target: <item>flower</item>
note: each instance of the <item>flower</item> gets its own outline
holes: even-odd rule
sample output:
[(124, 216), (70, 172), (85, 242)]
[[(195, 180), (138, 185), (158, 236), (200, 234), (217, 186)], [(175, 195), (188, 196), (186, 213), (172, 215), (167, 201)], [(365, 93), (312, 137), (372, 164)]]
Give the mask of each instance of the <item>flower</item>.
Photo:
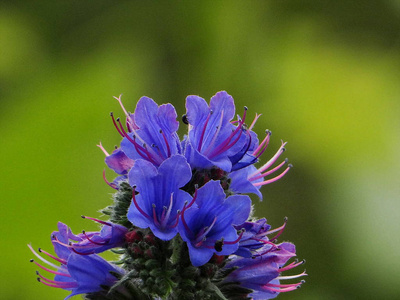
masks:
[[(113, 119), (115, 125), (118, 131), (124, 138), (121, 144), (121, 148), (128, 157), (134, 160), (139, 159), (143, 159), (149, 161), (156, 166), (159, 166), (164, 160), (173, 155), (180, 153), (180, 145), (179, 138), (176, 132), (180, 124), (176, 119), (177, 115), (175, 109), (171, 104), (167, 104), (159, 106), (151, 99), (147, 97), (142, 97), (138, 102), (134, 114), (130, 114), (126, 113), (128, 128), (128, 134), (124, 129), (120, 122)], [(121, 103), (120, 99), (117, 100)]]
[[(85, 232), (84, 230), (82, 234), (74, 235), (69, 227), (61, 222), (58, 223), (59, 231), (52, 232), (52, 241), (57, 254), (62, 257), (66, 257), (70, 250), (76, 253), (85, 255), (89, 254), (100, 253), (113, 248), (122, 246), (124, 243), (125, 234), (129, 231), (126, 227), (116, 224), (111, 223), (88, 217), (82, 216), (84, 218), (90, 219), (104, 225), (103, 226), (100, 232)], [(76, 242), (74, 244), (71, 240)]]
[(219, 182), (212, 180), (196, 191), (193, 202), (184, 208), (181, 215), (179, 226), (179, 232), (182, 238), (187, 244), (191, 261), (194, 266), (198, 267), (208, 262), (214, 253), (221, 255), (230, 255), (238, 249), (238, 242), (240, 239), (234, 226), (242, 223), (249, 217), (251, 206), (251, 201), (249, 197), (244, 195), (237, 195), (231, 196), (225, 199), (225, 194)]
[(250, 258), (237, 257), (233, 256), (225, 268), (234, 270), (223, 280), (227, 284), (232, 283), (239, 284), (241, 287), (253, 290), (249, 295), (253, 300), (264, 299), (270, 299), (274, 298), (281, 292), (288, 292), (297, 289), (304, 281), (288, 284), (281, 284), (279, 281), (298, 278), (307, 275), (305, 272), (292, 276), (282, 276), (281, 273), (294, 268), (304, 263), (304, 261), (299, 262), (295, 261), (284, 267), (286, 263), (290, 258), (295, 256), (295, 246), (290, 243), (282, 243), (274, 246), (267, 245), (260, 249), (260, 255)]
[[(185, 202), (190, 201), (192, 197), (186, 192), (180, 189), (191, 179), (191, 169), (185, 158), (181, 155), (175, 155), (162, 162), (158, 169), (153, 164), (148, 161), (140, 159), (135, 161), (135, 166), (129, 173), (129, 183), (134, 189), (132, 205), (130, 205), (127, 216), (129, 220), (134, 225), (141, 228), (150, 228), (154, 235), (162, 240), (169, 240), (176, 236), (179, 213), (183, 208)], [(136, 191), (139, 194), (135, 195)]]
[[(90, 255), (80, 255), (76, 253), (70, 252), (65, 257), (66, 252), (63, 252), (63, 255), (58, 257), (52, 255), (40, 249), (39, 252), (43, 253), (62, 265), (58, 266), (48, 261), (42, 257), (29, 245), (28, 246), (32, 252), (42, 261), (48, 265), (48, 267), (44, 266), (33, 260), (30, 260), (42, 269), (50, 273), (55, 275), (54, 280), (46, 278), (38, 272), (37, 273), (39, 282), (51, 287), (60, 288), (71, 291), (71, 294), (64, 299), (68, 299), (74, 295), (99, 292), (103, 291), (105, 287), (110, 287), (116, 283), (118, 279), (113, 274), (118, 274), (122, 276), (125, 272), (121, 269), (109, 263), (99, 256), (94, 254)], [(48, 268), (50, 267), (54, 268), (55, 270)]]
[(188, 135), (184, 142), (184, 153), (193, 168), (206, 169), (216, 166), (225, 171), (231, 171), (232, 165), (230, 158), (243, 149), (245, 141), (241, 138), (242, 134), (241, 121), (237, 127), (230, 123), (235, 113), (234, 99), (223, 90), (211, 98), (209, 107), (203, 98), (196, 96), (188, 96), (186, 100), (186, 119), (189, 125), (189, 130)]

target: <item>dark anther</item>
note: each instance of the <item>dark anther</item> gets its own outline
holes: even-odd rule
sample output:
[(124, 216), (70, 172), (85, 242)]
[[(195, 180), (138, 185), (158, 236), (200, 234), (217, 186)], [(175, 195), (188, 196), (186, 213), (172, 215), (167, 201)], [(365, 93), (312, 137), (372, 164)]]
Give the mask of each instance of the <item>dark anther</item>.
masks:
[(220, 240), (216, 241), (215, 245), (214, 243), (214, 248), (217, 252), (221, 252), (224, 244), (224, 240), (222, 237)]
[(187, 115), (185, 114), (183, 115), (182, 116), (182, 122), (187, 125), (189, 124), (187, 117)]

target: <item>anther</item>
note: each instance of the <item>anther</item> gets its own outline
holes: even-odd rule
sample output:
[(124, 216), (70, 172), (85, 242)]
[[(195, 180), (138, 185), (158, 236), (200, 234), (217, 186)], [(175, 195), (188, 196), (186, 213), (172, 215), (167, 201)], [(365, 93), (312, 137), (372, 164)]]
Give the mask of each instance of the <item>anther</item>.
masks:
[(291, 168), (294, 166), (291, 164), (289, 164), (288, 167)]
[(189, 122), (186, 114), (185, 114), (183, 115), (182, 116), (182, 122), (187, 125), (189, 124)]
[(34, 259), (33, 259), (28, 260), (32, 263), (33, 261), (34, 263)]

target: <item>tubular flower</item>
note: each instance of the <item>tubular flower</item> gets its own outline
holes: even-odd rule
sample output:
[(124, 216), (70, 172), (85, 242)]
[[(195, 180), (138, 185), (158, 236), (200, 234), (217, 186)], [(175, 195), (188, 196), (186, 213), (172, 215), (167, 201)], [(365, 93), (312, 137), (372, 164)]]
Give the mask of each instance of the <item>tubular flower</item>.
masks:
[(40, 249), (39, 252), (44, 253), (62, 266), (58, 266), (42, 257), (28, 245), (32, 252), (43, 262), (48, 266), (44, 266), (37, 262), (32, 260), (36, 265), (45, 271), (55, 275), (53, 280), (41, 275), (41, 273), (37, 271), (38, 281), (50, 287), (61, 288), (72, 292), (71, 294), (64, 299), (68, 299), (73, 296), (80, 294), (94, 293), (104, 291), (104, 288), (110, 287), (116, 283), (118, 279), (112, 273), (122, 275), (126, 272), (121, 269), (109, 263), (98, 255), (87, 255), (83, 256), (75, 253), (69, 253), (69, 256), (56, 257)]
[(279, 293), (292, 291), (298, 288), (304, 281), (296, 282), (298, 283), (281, 284), (280, 281), (298, 278), (307, 275), (305, 272), (292, 276), (284, 276), (280, 273), (292, 269), (304, 263), (304, 261), (298, 262), (296, 261), (284, 266), (290, 258), (296, 256), (294, 244), (288, 243), (282, 243), (273, 247), (269, 244), (260, 249), (263, 254), (257, 257), (250, 258), (232, 257), (232, 259), (226, 266), (227, 269), (232, 268), (233, 270), (224, 280), (224, 284), (237, 283), (242, 287), (254, 290), (249, 296), (253, 299), (271, 299), (276, 297)]
[[(72, 251), (78, 254), (86, 255), (89, 254), (100, 253), (116, 247), (121, 247), (124, 243), (125, 234), (129, 231), (126, 227), (120, 225), (102, 221), (97, 219), (81, 216), (84, 218), (90, 219), (103, 225), (103, 226), (100, 232), (86, 232), (84, 230), (81, 234), (73, 235), (70, 229), (64, 223), (58, 222), (59, 232), (53, 232), (52, 237), (52, 241), (56, 251)], [(74, 244), (71, 240), (76, 242)]]
[(225, 193), (218, 181), (210, 181), (196, 192), (194, 199), (194, 203), (189, 206), (186, 206), (182, 212), (179, 225), (179, 232), (182, 238), (187, 244), (191, 261), (194, 266), (200, 266), (208, 262), (214, 253), (221, 255), (230, 255), (238, 249), (240, 237), (238, 235), (234, 225), (240, 224), (247, 219), (250, 213), (251, 205), (251, 201), (249, 197), (244, 195), (237, 195), (231, 196), (225, 199)]
[[(215, 93), (208, 104), (202, 97), (191, 95), (186, 98), (186, 112), (181, 121), (188, 126), (188, 133), (180, 140), (177, 133), (179, 125), (175, 108), (170, 104), (159, 105), (147, 97), (140, 98), (133, 114), (125, 110), (120, 97), (114, 97), (122, 107), (126, 120), (122, 121), (111, 113), (111, 119), (122, 140), (110, 155), (100, 143), (98, 147), (105, 153), (105, 164), (119, 176), (109, 183), (103, 171), (104, 181), (115, 190), (110, 204), (100, 212), (110, 219), (104, 221), (94, 218), (81, 216), (101, 224), (101, 230), (74, 234), (65, 223), (58, 222), (58, 230), (50, 234), (56, 256), (42, 250), (37, 252), (27, 245), (41, 262), (33, 261), (38, 267), (54, 276), (50, 279), (37, 271), (38, 280), (45, 285), (67, 290), (72, 293), (65, 299), (84, 293), (84, 300), (117, 300), (136, 299), (157, 300), (180, 299), (184, 300), (201, 299), (272, 299), (280, 293), (291, 291), (299, 287), (303, 281), (292, 283), (281, 282), (305, 276), (305, 272), (292, 276), (282, 274), (300, 265), (305, 261), (287, 263), (296, 253), (293, 243), (276, 243), (286, 226), (286, 219), (282, 226), (272, 229), (265, 219), (253, 219), (252, 214), (252, 205), (249, 193), (255, 194), (262, 200), (260, 188), (283, 177), (292, 167), (286, 160), (277, 162), (286, 148), (284, 142), (273, 157), (259, 168), (255, 166), (267, 148), (272, 134), (268, 129), (263, 139), (259, 139), (254, 129), (260, 113), (247, 125), (247, 106), (242, 115), (236, 115), (234, 100), (226, 91)], [(97, 255), (109, 250), (119, 257), (115, 263), (110, 263)]]
[(129, 184), (134, 188), (133, 198), (127, 216), (133, 225), (142, 228), (150, 228), (154, 235), (162, 240), (169, 240), (176, 236), (179, 213), (182, 209), (186, 201), (190, 201), (191, 197), (187, 192), (180, 190), (191, 178), (191, 172), (190, 167), (183, 156), (179, 155), (175, 155), (164, 161), (158, 169), (148, 161), (142, 160), (137, 160), (133, 169), (129, 173)]

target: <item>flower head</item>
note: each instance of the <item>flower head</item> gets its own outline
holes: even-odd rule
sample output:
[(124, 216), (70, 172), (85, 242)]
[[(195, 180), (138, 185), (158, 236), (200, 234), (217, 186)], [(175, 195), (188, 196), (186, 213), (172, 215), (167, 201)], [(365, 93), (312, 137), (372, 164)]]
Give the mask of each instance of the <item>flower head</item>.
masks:
[(191, 261), (194, 266), (200, 266), (208, 262), (214, 253), (221, 255), (230, 255), (238, 249), (238, 242), (240, 238), (234, 226), (242, 223), (249, 217), (251, 206), (251, 201), (249, 197), (244, 195), (237, 195), (231, 196), (225, 199), (225, 194), (219, 182), (220, 181), (210, 181), (202, 187), (198, 189), (194, 197), (194, 203), (183, 210), (180, 220), (179, 227), (179, 232), (182, 238), (187, 244)]

